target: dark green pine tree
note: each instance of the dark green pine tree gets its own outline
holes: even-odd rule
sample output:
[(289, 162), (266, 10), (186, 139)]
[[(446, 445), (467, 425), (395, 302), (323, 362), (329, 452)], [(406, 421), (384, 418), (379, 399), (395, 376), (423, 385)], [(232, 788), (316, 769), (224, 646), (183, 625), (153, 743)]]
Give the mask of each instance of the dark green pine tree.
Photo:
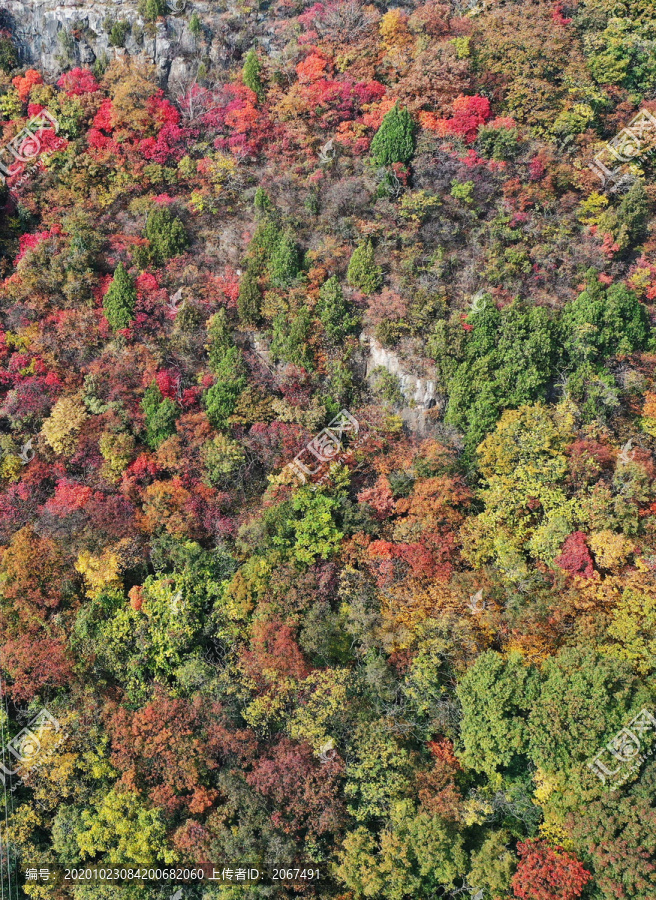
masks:
[(136, 292), (133, 281), (123, 264), (119, 263), (115, 271), (113, 280), (103, 300), (103, 308), (107, 319), (111, 327), (115, 330), (127, 327), (133, 321), (136, 301)]
[(379, 166), (390, 165), (394, 163), (408, 163), (414, 154), (415, 145), (414, 134), (415, 128), (413, 119), (407, 109), (401, 109), (397, 103), (385, 116), (371, 143), (371, 155), (375, 164)]
[(262, 298), (260, 290), (256, 276), (247, 269), (242, 278), (237, 303), (237, 307), (240, 320), (242, 324), (255, 326), (259, 323)]
[(382, 284), (383, 279), (380, 267), (375, 263), (374, 252), (371, 241), (368, 237), (364, 242), (360, 243), (355, 249), (350, 260), (347, 272), (347, 281), (365, 294), (370, 294), (376, 291)]
[(352, 313), (351, 309), (345, 298), (340, 284), (336, 276), (331, 276), (321, 287), (319, 293), (320, 298), (318, 306), (318, 313), (327, 334), (331, 341), (339, 344), (347, 335), (356, 331), (360, 321), (358, 316)]
[(272, 250), (269, 261), (268, 270), (273, 284), (278, 287), (287, 287), (299, 273), (299, 252), (293, 234), (286, 230), (276, 243)]
[(165, 207), (157, 206), (149, 213), (144, 232), (150, 243), (150, 258), (156, 264), (161, 265), (168, 259), (182, 253), (188, 245), (189, 241), (187, 233), (183, 223), (177, 216), (173, 216), (169, 209)]
[(242, 76), (244, 84), (257, 94), (258, 100), (263, 100), (265, 95), (264, 86), (261, 77), (261, 64), (255, 50), (251, 49), (247, 54), (242, 72)]

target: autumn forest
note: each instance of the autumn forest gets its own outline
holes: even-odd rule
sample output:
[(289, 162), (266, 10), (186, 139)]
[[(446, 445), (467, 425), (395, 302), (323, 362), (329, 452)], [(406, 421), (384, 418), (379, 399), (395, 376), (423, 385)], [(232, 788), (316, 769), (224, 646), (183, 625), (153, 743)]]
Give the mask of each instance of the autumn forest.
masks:
[[(656, 900), (656, 8), (651, 0), (406, 0), (398, 5), (350, 0), (192, 1), (141, 0), (136, 19), (123, 19), (121, 3), (106, 23), (110, 51), (84, 65), (78, 55), (86, 24), (61, 29), (58, 71), (45, 70), (24, 51), (11, 17), (0, 11), (0, 701), (1, 742), (0, 881), (7, 900), (458, 900)], [(184, 31), (183, 61), (167, 78), (139, 46), (173, 26)], [(65, 870), (187, 871), (203, 866), (203, 878), (65, 878)]]

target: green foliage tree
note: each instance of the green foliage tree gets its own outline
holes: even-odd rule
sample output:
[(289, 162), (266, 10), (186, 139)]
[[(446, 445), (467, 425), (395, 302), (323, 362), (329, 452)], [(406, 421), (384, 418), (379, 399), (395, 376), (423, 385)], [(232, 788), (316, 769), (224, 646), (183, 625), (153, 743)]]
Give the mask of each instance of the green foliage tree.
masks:
[(272, 284), (278, 287), (288, 287), (298, 274), (300, 269), (299, 252), (291, 232), (287, 229), (278, 239), (272, 249), (269, 260), (268, 269)]
[(383, 280), (382, 271), (375, 261), (374, 250), (370, 238), (367, 238), (355, 248), (350, 260), (347, 272), (348, 283), (359, 289), (365, 294), (372, 294), (381, 287)]
[(133, 281), (122, 263), (119, 263), (115, 271), (113, 280), (103, 299), (103, 308), (107, 319), (111, 327), (115, 330), (125, 328), (133, 321), (136, 302), (136, 292)]
[(627, 354), (645, 346), (649, 335), (649, 326), (647, 312), (634, 293), (623, 284), (615, 283), (607, 287), (601, 283), (595, 270), (591, 269), (587, 274), (587, 288), (564, 308), (561, 323), (564, 347), (573, 364), (577, 366), (587, 362), (597, 362), (621, 354)]
[(248, 267), (241, 279), (239, 293), (237, 303), (237, 307), (240, 320), (244, 325), (256, 326), (260, 321), (260, 316), (262, 301), (262, 296), (257, 277)]
[(498, 772), (526, 767), (528, 747), (527, 714), (536, 698), (538, 685), (536, 672), (526, 665), (520, 654), (512, 654), (506, 660), (493, 650), (480, 655), (460, 681), (457, 691), (463, 710), (461, 739), (464, 749), (461, 759), (471, 768), (487, 774), (488, 778), (499, 783)]
[(166, 15), (167, 9), (166, 0), (140, 0), (139, 6), (138, 8), (140, 13), (147, 22), (153, 22), (161, 16)]
[(314, 367), (312, 354), (308, 342), (311, 332), (312, 322), (308, 308), (304, 306), (294, 315), (280, 313), (276, 318), (273, 324), (273, 337), (271, 345), (271, 349), (274, 359), (284, 361), (310, 370)]
[(10, 74), (18, 65), (18, 54), (11, 38), (7, 36), (0, 36), (0, 69), (5, 72)]
[(371, 153), (374, 163), (379, 166), (390, 165), (397, 162), (408, 163), (414, 154), (415, 146), (415, 126), (411, 115), (407, 109), (401, 109), (397, 103), (385, 116), (371, 143)]
[(257, 96), (260, 101), (264, 99), (265, 95), (264, 86), (261, 77), (261, 73), (262, 67), (255, 49), (251, 48), (247, 53), (242, 72), (242, 77), (244, 84), (252, 90)]
[(321, 287), (319, 292), (320, 298), (317, 309), (322, 323), (330, 340), (336, 344), (340, 343), (349, 335), (355, 333), (360, 324), (360, 320), (345, 299), (340, 283), (336, 276), (331, 276)]
[(141, 404), (146, 421), (146, 441), (151, 448), (155, 449), (167, 438), (175, 433), (175, 423), (180, 413), (178, 405), (171, 399), (163, 396), (157, 383), (153, 381), (146, 390)]
[(508, 896), (511, 888), (511, 882), (517, 863), (516, 855), (508, 848), (512, 837), (508, 831), (500, 830), (488, 834), (479, 849), (473, 852), (471, 858), (471, 866), (467, 881), (477, 890), (482, 889), (488, 893), (484, 895), (496, 898)]
[(182, 253), (188, 247), (189, 239), (185, 227), (179, 217), (173, 215), (168, 207), (159, 205), (153, 208), (148, 215), (143, 235), (150, 241), (149, 254), (151, 261), (157, 265), (161, 265), (167, 260)]

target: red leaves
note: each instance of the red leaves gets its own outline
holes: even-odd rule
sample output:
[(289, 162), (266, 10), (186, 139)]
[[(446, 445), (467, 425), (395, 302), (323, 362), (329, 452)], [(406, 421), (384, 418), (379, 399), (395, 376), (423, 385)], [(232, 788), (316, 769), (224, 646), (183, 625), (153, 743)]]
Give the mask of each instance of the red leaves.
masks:
[(72, 669), (64, 641), (45, 636), (42, 631), (23, 634), (18, 638), (7, 642), (0, 652), (0, 660), (2, 667), (9, 675), (11, 682), (6, 689), (15, 701), (30, 701), (44, 690), (60, 687), (68, 683), (72, 676)]
[(98, 91), (100, 87), (93, 74), (90, 70), (77, 67), (61, 76), (56, 85), (64, 90), (68, 96), (77, 96)]
[(76, 482), (67, 479), (63, 479), (57, 482), (55, 490), (55, 495), (45, 504), (45, 508), (48, 512), (57, 516), (65, 516), (77, 510), (83, 509), (93, 495), (92, 489)]
[(251, 650), (244, 653), (242, 658), (247, 672), (260, 681), (271, 682), (277, 676), (298, 679), (303, 679), (308, 675), (310, 670), (298, 646), (292, 629), (278, 620), (254, 622), (251, 643)]
[(555, 560), (555, 564), (570, 574), (582, 575), (583, 577), (590, 578), (594, 575), (594, 570), (593, 561), (587, 546), (586, 539), (586, 535), (580, 531), (576, 531), (568, 536), (563, 545), (561, 553)]
[(51, 236), (51, 231), (41, 231), (21, 235), (19, 239), (19, 251), (14, 260), (14, 266), (17, 266), (20, 261), (26, 253)]
[(585, 886), (592, 876), (576, 857), (560, 848), (552, 849), (544, 840), (519, 842), (517, 849), (520, 861), (512, 882), (514, 894), (520, 900), (575, 900), (580, 897)]
[(559, 25), (563, 26), (568, 25), (572, 22), (572, 18), (565, 18), (563, 15), (563, 9), (565, 5), (563, 2), (557, 2), (553, 8), (551, 15), (554, 22)]
[(43, 84), (43, 78), (40, 73), (33, 69), (28, 69), (23, 76), (17, 76), (11, 80), (17, 91), (21, 102), (25, 103), (29, 96), (31, 89), (36, 85)]
[(296, 70), (298, 77), (300, 83), (314, 83), (325, 78), (330, 62), (317, 52), (312, 53), (296, 66)]
[(276, 808), (271, 817), (274, 824), (288, 834), (299, 836), (305, 831), (315, 837), (335, 831), (339, 828), (344, 816), (343, 807), (339, 797), (339, 781), (344, 767), (337, 756), (323, 763), (316, 760), (309, 746), (296, 744), (284, 737), (267, 757), (259, 760), (246, 778), (250, 785), (263, 795), (273, 801)]
[(491, 115), (489, 99), (478, 95), (469, 96), (461, 95), (455, 99), (452, 105), (452, 115), (449, 119), (439, 118), (429, 113), (425, 113), (419, 117), (423, 127), (437, 132), (443, 136), (454, 135), (463, 138), (466, 142), (471, 143), (476, 139), (479, 127), (487, 122)]
[(249, 732), (231, 730), (218, 704), (206, 709), (201, 702), (169, 697), (159, 689), (156, 698), (145, 707), (133, 713), (122, 708), (113, 714), (108, 724), (108, 730), (112, 738), (112, 762), (121, 770), (123, 783), (132, 789), (147, 790), (151, 801), (172, 813), (186, 807), (191, 813), (201, 813), (212, 805), (219, 793), (204, 783), (212, 771), (217, 768), (219, 759), (229, 754), (236, 754), (242, 759), (250, 756), (253, 750), (253, 739)]

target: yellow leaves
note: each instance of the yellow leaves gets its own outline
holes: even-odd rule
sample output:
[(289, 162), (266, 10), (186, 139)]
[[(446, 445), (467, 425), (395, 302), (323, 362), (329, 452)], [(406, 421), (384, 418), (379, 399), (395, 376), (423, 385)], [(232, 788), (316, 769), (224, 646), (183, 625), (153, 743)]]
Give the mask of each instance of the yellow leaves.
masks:
[(617, 644), (607, 649), (610, 654), (630, 661), (640, 674), (647, 675), (654, 670), (656, 658), (656, 589), (652, 588), (649, 594), (643, 591), (627, 588), (624, 592), (621, 600), (614, 612), (608, 631), (609, 636), (617, 641)]
[(58, 454), (72, 455), (76, 447), (78, 435), (88, 416), (80, 396), (62, 397), (53, 407), (50, 417), (44, 422), (41, 433), (49, 446)]
[(474, 794), (463, 803), (464, 823), (465, 827), (470, 827), (474, 825), (482, 825), (495, 813), (492, 804), (489, 800)]
[(291, 739), (306, 742), (318, 750), (330, 740), (330, 733), (334, 730), (331, 726), (339, 721), (347, 704), (347, 686), (351, 678), (350, 672), (345, 668), (314, 672), (302, 681), (298, 688), (298, 693), (303, 699), (288, 722), (287, 729)]
[(656, 392), (651, 391), (646, 394), (642, 412), (642, 429), (652, 437), (656, 437)]
[(395, 49), (402, 49), (410, 46), (413, 42), (413, 38), (408, 29), (408, 15), (401, 10), (397, 8), (388, 11), (382, 18), (379, 25), (379, 31), (384, 45), (388, 50)]
[(122, 581), (119, 575), (121, 564), (118, 556), (114, 551), (107, 549), (99, 556), (95, 556), (87, 551), (80, 553), (74, 567), (83, 577), (85, 582), (87, 595), (91, 598), (98, 597), (105, 589), (122, 589)]
[(421, 189), (413, 192), (406, 193), (402, 196), (399, 211), (401, 216), (415, 225), (419, 225), (422, 221), (433, 213), (441, 206), (441, 202), (440, 198)]
[(93, 811), (86, 810), (82, 815), (86, 827), (75, 835), (83, 859), (94, 858), (98, 853), (106, 854), (106, 860), (111, 865), (153, 865), (162, 859), (168, 864), (175, 863), (177, 854), (168, 849), (166, 831), (158, 809), (146, 809), (134, 793), (119, 793), (114, 789), (104, 795)]
[(281, 691), (274, 696), (266, 694), (257, 697), (248, 704), (243, 713), (244, 720), (251, 727), (265, 733), (272, 732), (279, 728), (284, 716), (287, 698), (294, 692), (290, 686), (287, 696)]
[(155, 531), (164, 527), (167, 532), (174, 535), (184, 535), (191, 524), (192, 514), (185, 508), (191, 496), (182, 484), (181, 479), (176, 477), (168, 481), (157, 481), (148, 486), (144, 493), (144, 501), (142, 521), (145, 529), (150, 532)]
[(416, 580), (408, 580), (402, 584), (382, 591), (380, 600), (381, 614), (386, 625), (391, 626), (394, 633), (394, 645), (396, 649), (404, 648), (414, 643), (418, 626), (427, 619), (442, 614), (448, 610), (456, 610), (463, 607), (463, 600), (457, 593), (444, 584), (434, 581), (427, 584)]
[(19, 480), (22, 464), (20, 458), (15, 455), (2, 456), (0, 463), (0, 477), (8, 480), (12, 482), (15, 482)]
[(221, 603), (222, 611), (233, 621), (245, 621), (256, 604), (263, 597), (267, 590), (271, 573), (271, 568), (265, 557), (252, 556), (234, 576), (226, 588)]
[(583, 224), (590, 225), (596, 224), (599, 220), (601, 215), (610, 202), (605, 195), (593, 191), (587, 198), (580, 203), (577, 215), (579, 219)]
[(616, 534), (609, 530), (604, 530), (593, 533), (589, 536), (587, 543), (593, 554), (598, 568), (614, 571), (623, 566), (634, 549), (633, 543), (621, 534)]
[(110, 481), (116, 482), (129, 463), (134, 449), (134, 438), (130, 434), (122, 433), (103, 432), (99, 442), (99, 448), (105, 462), (101, 473)]

